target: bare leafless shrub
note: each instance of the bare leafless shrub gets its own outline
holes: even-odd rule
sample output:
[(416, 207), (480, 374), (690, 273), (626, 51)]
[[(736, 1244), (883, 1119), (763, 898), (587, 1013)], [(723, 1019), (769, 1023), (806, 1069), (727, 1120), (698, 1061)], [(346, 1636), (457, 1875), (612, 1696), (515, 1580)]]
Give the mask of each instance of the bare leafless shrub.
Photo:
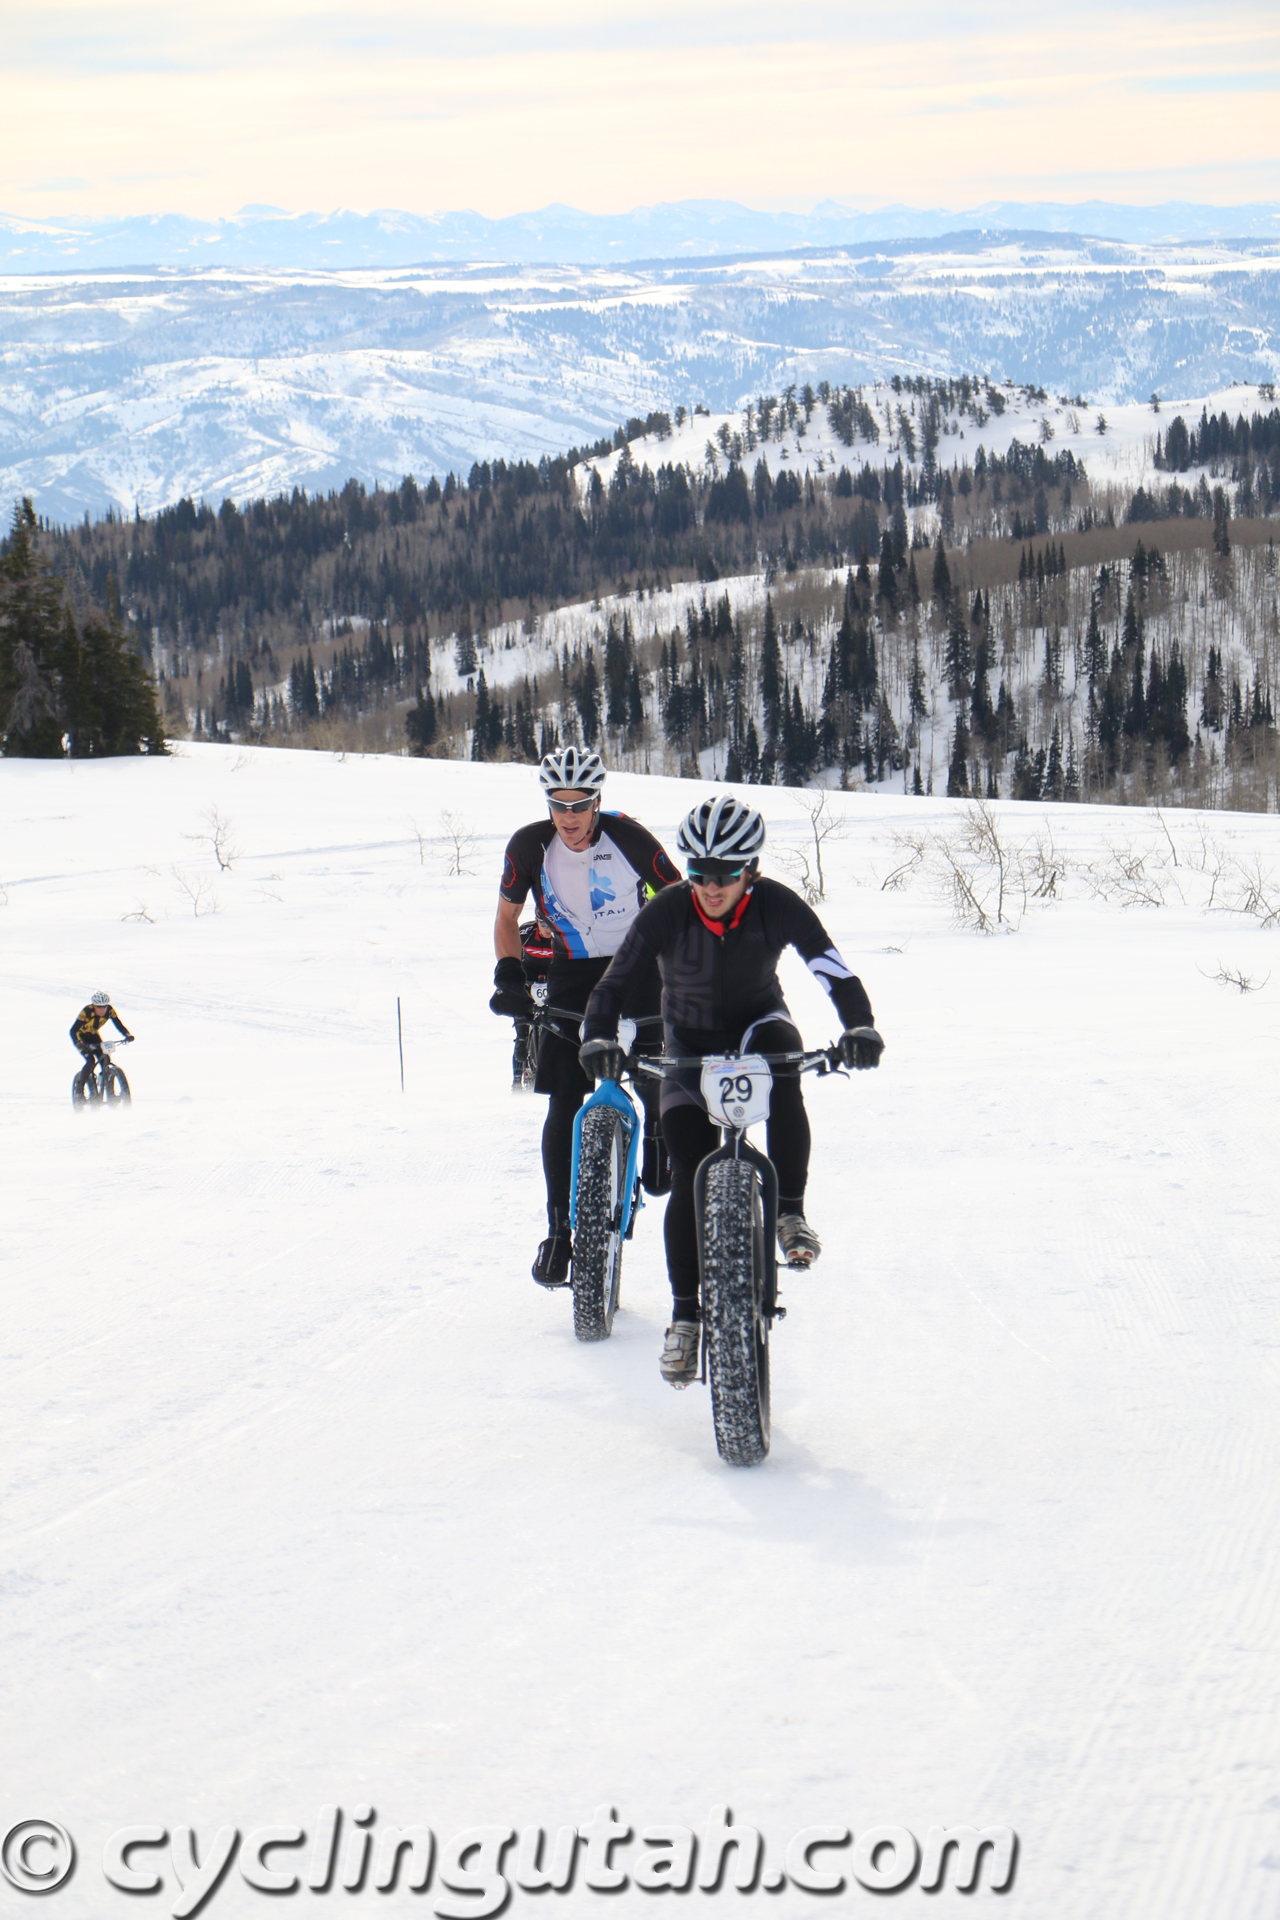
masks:
[(122, 922), (145, 922), (149, 924), (154, 924), (154, 918), (147, 909), (145, 903), (139, 901), (135, 909), (121, 915)]
[(1023, 862), (1027, 886), (1033, 898), (1043, 899), (1058, 898), (1058, 882), (1070, 871), (1070, 862), (1058, 851), (1050, 823), (1046, 820), (1044, 830), (1023, 850)]
[(1255, 853), (1247, 860), (1234, 860), (1224, 880), (1222, 904), (1227, 910), (1247, 915), (1258, 920), (1262, 927), (1272, 927), (1280, 923), (1280, 886), (1270, 868), (1265, 866), (1260, 855)]
[(201, 832), (182, 836), (206, 847), (213, 852), (220, 871), (230, 871), (234, 860), (239, 857), (239, 848), (234, 844), (231, 821), (223, 816), (215, 803), (209, 807), (202, 817), (205, 824)]
[(929, 835), (920, 832), (910, 833), (897, 832), (893, 837), (895, 864), (881, 882), (880, 891), (900, 891), (910, 884), (911, 880), (927, 859), (929, 847)]
[(1210, 974), (1201, 969), (1197, 969), (1206, 979), (1210, 979), (1220, 985), (1232, 987), (1242, 994), (1259, 991), (1266, 985), (1270, 977), (1270, 971), (1260, 982), (1239, 969), (1226, 967), (1220, 961), (1216, 972)]
[(447, 809), (441, 812), (442, 833), (437, 843), (444, 853), (447, 875), (454, 876), (472, 874), (474, 870), (464, 863), (474, 850), (477, 836), (461, 814)]
[(922, 830), (894, 834), (895, 865), (881, 882), (881, 891), (903, 890), (921, 872), (948, 901), (959, 924), (984, 933), (1000, 928), (1015, 931), (1027, 906), (1029, 880), (1025, 848), (1003, 839), (995, 813), (985, 801), (971, 802), (949, 825), (926, 831)]
[(1197, 820), (1197, 842), (1189, 846), (1184, 843), (1183, 854), (1188, 867), (1209, 880), (1209, 892), (1203, 906), (1208, 910), (1214, 908), (1219, 883), (1228, 874), (1234, 863), (1229, 853), (1207, 834), (1202, 820)]
[(957, 924), (985, 933), (1000, 927), (1015, 931), (1027, 906), (1027, 887), (1022, 848), (1003, 841), (996, 818), (989, 805), (980, 799), (967, 805), (955, 826), (930, 834), (933, 874), (950, 898)]
[(1084, 865), (1081, 869), (1094, 896), (1127, 909), (1132, 906), (1164, 906), (1170, 886), (1183, 898), (1169, 861), (1159, 849), (1151, 846), (1108, 844), (1106, 859)]
[(799, 885), (807, 904), (815, 905), (825, 900), (824, 844), (844, 838), (848, 830), (847, 818), (831, 806), (829, 790), (825, 789), (802, 797), (796, 802), (809, 821), (812, 845), (807, 840), (798, 847), (774, 847), (773, 858)]
[(173, 878), (181, 892), (191, 901), (194, 917), (218, 911), (218, 902), (214, 893), (212, 879), (207, 875), (190, 872), (175, 865), (170, 870)]

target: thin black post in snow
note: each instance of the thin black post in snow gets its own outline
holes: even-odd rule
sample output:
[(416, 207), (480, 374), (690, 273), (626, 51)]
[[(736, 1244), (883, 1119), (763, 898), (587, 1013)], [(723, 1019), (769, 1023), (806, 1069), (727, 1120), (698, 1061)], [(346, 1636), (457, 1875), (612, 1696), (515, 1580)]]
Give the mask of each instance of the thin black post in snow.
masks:
[(397, 1026), (400, 1068), (401, 1089), (404, 1093), (404, 1070), (401, 1007), (400, 996), (397, 996)]

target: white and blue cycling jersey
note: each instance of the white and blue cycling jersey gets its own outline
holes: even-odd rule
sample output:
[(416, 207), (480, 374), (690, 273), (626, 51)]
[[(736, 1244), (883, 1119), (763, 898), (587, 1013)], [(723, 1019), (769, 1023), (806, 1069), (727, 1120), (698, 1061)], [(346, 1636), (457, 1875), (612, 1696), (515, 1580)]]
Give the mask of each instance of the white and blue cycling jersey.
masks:
[(549, 818), (523, 827), (513, 836), (506, 850), (500, 897), (520, 907), (533, 891), (539, 920), (552, 931), (556, 958), (605, 959), (616, 953), (638, 913), (653, 895), (681, 878), (659, 842), (645, 829), (622, 814), (601, 812), (592, 842), (579, 852), (566, 847)]

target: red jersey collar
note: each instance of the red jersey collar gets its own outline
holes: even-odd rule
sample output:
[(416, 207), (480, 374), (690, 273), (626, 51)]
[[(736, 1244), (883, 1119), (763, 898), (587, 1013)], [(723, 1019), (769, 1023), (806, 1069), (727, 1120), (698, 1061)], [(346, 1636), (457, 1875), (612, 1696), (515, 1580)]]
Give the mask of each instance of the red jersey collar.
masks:
[(704, 912), (691, 885), (690, 894), (697, 915), (705, 927), (715, 936), (722, 937), (726, 931), (736, 929), (746, 910), (752, 896), (752, 888), (749, 884), (734, 910), (732, 915), (727, 921), (709, 918)]

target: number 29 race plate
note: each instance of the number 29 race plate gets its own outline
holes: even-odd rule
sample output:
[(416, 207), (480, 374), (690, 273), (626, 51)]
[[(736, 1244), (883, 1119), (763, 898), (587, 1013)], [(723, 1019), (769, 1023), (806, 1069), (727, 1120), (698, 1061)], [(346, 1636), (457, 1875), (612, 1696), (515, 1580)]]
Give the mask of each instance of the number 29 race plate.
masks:
[(710, 1117), (723, 1127), (744, 1128), (767, 1118), (770, 1104), (772, 1077), (771, 1069), (762, 1057), (746, 1055), (725, 1057), (707, 1056), (702, 1061), (701, 1089)]

